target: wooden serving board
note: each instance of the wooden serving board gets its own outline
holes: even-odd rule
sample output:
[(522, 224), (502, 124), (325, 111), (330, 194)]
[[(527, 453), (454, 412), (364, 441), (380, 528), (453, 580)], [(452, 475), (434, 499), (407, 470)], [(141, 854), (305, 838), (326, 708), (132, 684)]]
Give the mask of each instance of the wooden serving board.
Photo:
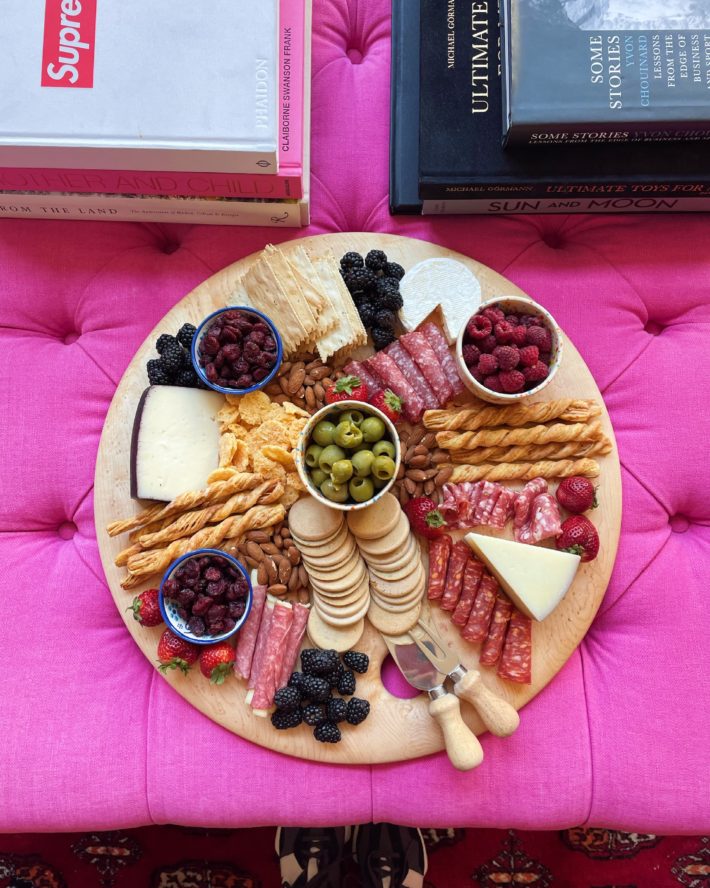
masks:
[[(317, 761), (358, 764), (406, 760), (443, 750), (441, 731), (428, 714), (426, 695), (404, 700), (390, 695), (380, 681), (380, 667), (388, 652), (380, 635), (368, 624), (358, 648), (369, 653), (371, 664), (367, 675), (358, 677), (357, 694), (371, 701), (371, 712), (366, 722), (356, 727), (344, 725), (342, 742), (333, 745), (318, 743), (307, 726), (287, 731), (275, 731), (269, 720), (254, 716), (245, 702), (245, 683), (233, 677), (220, 687), (210, 685), (195, 666), (187, 677), (173, 670), (164, 677), (184, 698), (210, 718), (244, 738), (279, 752)], [(125, 536), (110, 539), (105, 530), (110, 521), (136, 513), (142, 505), (129, 497), (129, 458), (133, 417), (141, 394), (147, 385), (145, 363), (154, 353), (154, 343), (161, 332), (174, 334), (185, 321), (196, 325), (214, 309), (230, 304), (235, 282), (255, 259), (256, 254), (240, 260), (211, 277), (182, 299), (162, 320), (138, 350), (119, 385), (106, 418), (98, 454), (95, 481), (95, 520), (100, 553), (112, 596), (129, 632), (150, 662), (155, 666), (157, 645), (163, 627), (144, 629), (126, 610), (137, 590), (128, 593), (119, 586), (125, 570), (114, 566), (114, 558), (125, 545)], [(602, 426), (614, 445), (611, 454), (600, 458), (599, 498), (601, 505), (592, 515), (602, 541), (598, 559), (581, 567), (566, 598), (543, 623), (533, 623), (533, 682), (526, 687), (499, 680), (491, 667), (481, 669), (485, 683), (520, 709), (547, 685), (569, 658), (586, 633), (603, 598), (615, 560), (621, 521), (621, 483), (619, 462), (612, 427), (597, 385), (573, 344), (565, 337), (562, 363), (556, 377), (540, 396), (542, 400), (564, 397), (595, 398), (602, 406)], [(427, 242), (386, 234), (351, 233), (316, 236), (290, 242), (303, 245), (316, 253), (331, 248), (337, 257), (350, 250), (384, 249), (390, 259), (408, 269), (421, 260), (433, 257), (453, 257), (468, 266), (480, 281), (483, 300), (496, 296), (524, 295), (518, 287), (489, 268), (465, 256)], [(434, 605), (429, 615), (448, 644), (469, 669), (477, 665), (480, 646), (465, 642), (447, 614)], [(485, 727), (469, 704), (462, 704), (465, 721), (479, 734)], [(158, 584), (154, 577), (142, 589)]]

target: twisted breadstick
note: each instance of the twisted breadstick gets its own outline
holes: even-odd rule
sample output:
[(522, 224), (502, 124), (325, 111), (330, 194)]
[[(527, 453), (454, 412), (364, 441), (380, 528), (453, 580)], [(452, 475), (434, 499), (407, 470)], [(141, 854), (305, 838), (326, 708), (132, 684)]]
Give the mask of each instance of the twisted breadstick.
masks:
[(222, 502), (237, 492), (250, 489), (263, 482), (263, 476), (258, 474), (235, 472), (227, 476), (225, 480), (210, 484), (205, 488), (199, 491), (189, 491), (177, 497), (165, 506), (159, 505), (153, 506), (130, 518), (114, 522), (108, 525), (107, 530), (109, 536), (115, 536), (122, 533), (200, 506)]
[(128, 589), (140, 583), (140, 578), (165, 570), (172, 560), (189, 551), (203, 547), (214, 548), (220, 545), (224, 540), (241, 536), (250, 530), (267, 528), (285, 519), (286, 511), (281, 504), (265, 506), (257, 506), (242, 515), (232, 516), (215, 525), (204, 528), (189, 538), (178, 539), (163, 548), (145, 551), (129, 559), (127, 567), (130, 575), (121, 584), (124, 589)]
[(450, 480), (455, 483), (466, 481), (475, 482), (481, 480), (493, 481), (510, 480), (522, 480), (527, 481), (537, 477), (547, 478), (566, 477), (577, 475), (589, 477), (595, 477), (599, 475), (599, 465), (594, 459), (581, 459), (579, 460), (563, 460), (520, 463), (484, 464), (474, 466), (464, 465), (455, 466)]
[(437, 430), (454, 430), (458, 429), (472, 431), (485, 427), (511, 426), (518, 427), (530, 423), (544, 423), (555, 419), (571, 422), (585, 422), (601, 413), (600, 405), (592, 400), (584, 400), (567, 398), (545, 402), (536, 402), (503, 407), (482, 406), (475, 408), (435, 410), (427, 410), (423, 415), (423, 422), (426, 428)]
[(525, 428), (482, 429), (474, 432), (439, 432), (436, 436), (438, 445), (443, 448), (454, 450), (466, 448), (471, 449), (478, 447), (542, 444), (554, 442), (563, 443), (573, 441), (582, 441), (599, 440), (602, 436), (601, 424), (597, 421), (588, 424), (584, 423), (540, 425)]
[(608, 454), (612, 448), (610, 440), (604, 436), (599, 441), (585, 442), (570, 442), (566, 444), (551, 443), (540, 445), (518, 445), (510, 447), (492, 447), (469, 450), (456, 450), (451, 452), (450, 457), (454, 463), (479, 464), (486, 462), (500, 463), (531, 462), (540, 460), (577, 458)]

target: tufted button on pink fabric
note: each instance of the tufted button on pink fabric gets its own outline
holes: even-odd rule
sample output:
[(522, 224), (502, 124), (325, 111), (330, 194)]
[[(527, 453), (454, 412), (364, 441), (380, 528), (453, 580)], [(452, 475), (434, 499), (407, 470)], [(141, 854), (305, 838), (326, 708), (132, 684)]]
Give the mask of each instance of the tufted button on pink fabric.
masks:
[(653, 320), (649, 320), (645, 325), (644, 329), (649, 335), (653, 336), (657, 336), (661, 334), (664, 329), (663, 325)]
[(361, 64), (363, 60), (363, 53), (359, 49), (353, 48), (349, 48), (346, 52), (346, 54), (350, 60), (354, 65)]
[(60, 525), (57, 531), (59, 537), (64, 540), (71, 540), (78, 530), (76, 524), (71, 521), (66, 521)]
[(691, 527), (691, 523), (684, 515), (674, 515), (670, 517), (669, 522), (671, 528), (674, 533), (683, 534)]
[(62, 340), (65, 345), (70, 345), (77, 341), (80, 334), (72, 331), (66, 334), (65, 335)]

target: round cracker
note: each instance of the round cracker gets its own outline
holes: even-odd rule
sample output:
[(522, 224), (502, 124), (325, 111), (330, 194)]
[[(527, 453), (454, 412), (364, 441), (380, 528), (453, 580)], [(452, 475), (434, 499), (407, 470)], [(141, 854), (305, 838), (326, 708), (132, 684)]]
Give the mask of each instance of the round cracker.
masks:
[(382, 597), (372, 588), (371, 593), (372, 600), (376, 601), (381, 608), (386, 611), (399, 612), (407, 611), (423, 600), (424, 589), (416, 589), (407, 596), (399, 600), (390, 600)]
[(402, 579), (394, 580), (389, 578), (385, 579), (375, 574), (371, 574), (370, 579), (370, 583), (373, 589), (382, 597), (386, 599), (391, 599), (396, 601), (406, 596), (420, 586), (424, 587), (426, 579), (425, 571), (420, 561), (413, 572)]
[(359, 539), (376, 539), (392, 531), (395, 527), (402, 512), (399, 502), (392, 494), (388, 493), (368, 508), (348, 513), (347, 520), (350, 531)]
[(364, 630), (364, 618), (349, 627), (336, 627), (326, 624), (316, 610), (312, 609), (309, 616), (307, 632), (312, 643), (322, 649), (334, 649), (341, 653), (351, 649), (357, 644)]
[(322, 590), (316, 585), (312, 584), (313, 590), (313, 594), (334, 605), (347, 604), (369, 594), (369, 584), (370, 578), (368, 573), (364, 578), (354, 586), (343, 586), (343, 588), (338, 590)]
[(291, 506), (289, 514), (289, 526), (293, 538), (305, 541), (319, 541), (332, 535), (345, 523), (342, 513), (324, 505), (311, 496), (303, 496)]
[(358, 545), (366, 558), (370, 555), (381, 556), (398, 552), (406, 543), (410, 535), (410, 524), (402, 512), (401, 518), (397, 523), (391, 532), (377, 539), (358, 541)]
[(347, 574), (343, 576), (330, 579), (324, 579), (311, 574), (311, 584), (313, 588), (323, 592), (335, 594), (353, 589), (362, 584), (365, 579), (369, 579), (367, 568), (361, 559), (358, 566)]
[(399, 582), (404, 580), (413, 574), (421, 564), (418, 560), (412, 558), (402, 567), (391, 570), (370, 564), (368, 569), (372, 575), (385, 583)]
[(404, 565), (407, 561), (414, 559), (418, 560), (420, 556), (420, 552), (416, 538), (412, 535), (401, 550), (395, 553), (391, 552), (384, 555), (367, 554), (367, 563), (380, 567), (389, 567), (390, 565), (400, 567)]
[(302, 559), (310, 576), (321, 578), (325, 580), (334, 579), (347, 575), (348, 571), (353, 571), (359, 563), (364, 563), (357, 548), (355, 547), (351, 553), (344, 554), (331, 564), (330, 563), (324, 564), (318, 559), (311, 560)]
[(373, 600), (370, 604), (367, 616), (373, 626), (385, 635), (400, 635), (408, 631), (416, 624), (421, 612), (421, 603), (417, 603), (413, 608), (402, 612), (393, 612), (384, 610)]
[(344, 608), (332, 605), (314, 596), (314, 605), (324, 621), (331, 625), (340, 626), (351, 625), (364, 617), (369, 609), (370, 599), (367, 595), (360, 600), (352, 603)]
[(344, 524), (336, 530), (336, 532), (321, 540), (313, 542), (301, 540), (296, 534), (292, 532), (292, 536), (298, 548), (306, 552), (313, 552), (315, 553), (330, 549), (343, 544), (350, 535), (345, 524)]

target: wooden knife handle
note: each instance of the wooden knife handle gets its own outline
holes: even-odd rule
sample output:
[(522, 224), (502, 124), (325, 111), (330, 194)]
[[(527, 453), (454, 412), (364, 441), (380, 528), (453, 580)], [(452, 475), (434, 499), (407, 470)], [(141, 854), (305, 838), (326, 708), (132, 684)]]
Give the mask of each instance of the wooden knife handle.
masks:
[(464, 771), (470, 770), (478, 766), (483, 761), (483, 750), (477, 737), (465, 724), (461, 716), (459, 700), (453, 695), (448, 693), (436, 699), (431, 701), (429, 705), (429, 713), (438, 723), (443, 733), (447, 754), (452, 765), (459, 770)]
[(454, 684), (454, 690), (457, 696), (469, 702), (475, 707), (488, 730), (495, 735), (501, 737), (509, 736), (517, 729), (520, 719), (518, 713), (512, 705), (497, 695), (486, 686), (477, 670), (469, 670), (463, 677)]

